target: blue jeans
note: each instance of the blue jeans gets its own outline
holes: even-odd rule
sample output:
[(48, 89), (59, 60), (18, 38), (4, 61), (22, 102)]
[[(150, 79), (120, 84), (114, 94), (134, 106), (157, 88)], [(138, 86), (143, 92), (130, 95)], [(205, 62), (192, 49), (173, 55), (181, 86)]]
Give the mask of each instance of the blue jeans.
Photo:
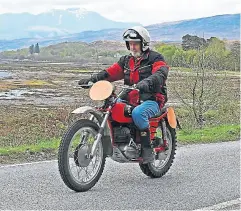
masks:
[(160, 112), (160, 109), (158, 103), (154, 101), (148, 100), (147, 100), (140, 105), (134, 108), (132, 112), (132, 117), (135, 124), (140, 130), (143, 130), (149, 128), (149, 119), (153, 117), (158, 113)]

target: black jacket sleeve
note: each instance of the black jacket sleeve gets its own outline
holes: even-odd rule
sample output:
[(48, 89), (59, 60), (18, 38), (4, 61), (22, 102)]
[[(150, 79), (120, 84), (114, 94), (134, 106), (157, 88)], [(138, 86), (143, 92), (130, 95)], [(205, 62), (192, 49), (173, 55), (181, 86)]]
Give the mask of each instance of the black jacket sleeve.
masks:
[(123, 73), (124, 66), (125, 56), (123, 56), (119, 59), (120, 60), (109, 67), (107, 69), (100, 72), (96, 74), (95, 74), (91, 77), (91, 81), (95, 83), (96, 82), (102, 80), (115, 81), (120, 80), (124, 78), (124, 71)]
[(153, 61), (152, 68), (152, 75), (148, 77), (140, 82), (139, 83), (145, 84), (149, 89), (145, 91), (147, 92), (156, 93), (160, 92), (161, 87), (163, 86), (167, 78), (169, 70), (169, 68), (166, 63), (163, 56), (161, 54), (157, 54), (154, 59)]

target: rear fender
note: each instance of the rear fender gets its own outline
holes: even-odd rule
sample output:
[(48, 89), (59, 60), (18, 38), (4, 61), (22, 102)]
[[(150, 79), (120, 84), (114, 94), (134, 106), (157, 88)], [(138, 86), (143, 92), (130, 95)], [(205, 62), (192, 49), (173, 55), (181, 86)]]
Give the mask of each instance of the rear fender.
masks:
[(177, 118), (173, 107), (168, 107), (166, 108), (167, 114), (167, 116), (166, 117), (168, 122), (171, 127), (175, 129), (176, 128), (178, 127), (180, 130), (181, 128), (178, 118)]

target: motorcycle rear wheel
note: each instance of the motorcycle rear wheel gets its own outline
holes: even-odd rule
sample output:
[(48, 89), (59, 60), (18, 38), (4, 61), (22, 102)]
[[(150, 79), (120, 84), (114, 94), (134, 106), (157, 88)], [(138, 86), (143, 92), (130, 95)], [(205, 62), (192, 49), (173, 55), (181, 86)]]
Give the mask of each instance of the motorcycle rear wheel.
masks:
[[(175, 154), (177, 144), (176, 131), (175, 129), (171, 128), (167, 121), (166, 121), (167, 141), (167, 142), (169, 149), (166, 151), (158, 155), (159, 157), (159, 159), (155, 159), (155, 161), (154, 162), (145, 164), (141, 163), (139, 165), (143, 173), (152, 178), (159, 178), (166, 174), (172, 165), (173, 162), (175, 158)], [(165, 158), (164, 160), (160, 159), (164, 157)], [(160, 163), (159, 165), (155, 164), (159, 162)]]

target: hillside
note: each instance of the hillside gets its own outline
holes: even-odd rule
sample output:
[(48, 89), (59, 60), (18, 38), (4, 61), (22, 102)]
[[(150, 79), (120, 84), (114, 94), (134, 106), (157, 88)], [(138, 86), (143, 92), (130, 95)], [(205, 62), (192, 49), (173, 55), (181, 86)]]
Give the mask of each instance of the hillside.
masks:
[(240, 14), (227, 14), (225, 15), (220, 15), (209, 17), (181, 21), (170, 23), (157, 24), (148, 26), (147, 28), (151, 33), (154, 40), (161, 39), (167, 41), (180, 40), (183, 35), (186, 34), (196, 35), (202, 37), (212, 37), (212, 36), (221, 38), (222, 39), (235, 40), (239, 40), (240, 34)]
[[(38, 54), (30, 55), (29, 48), (25, 48), (15, 51), (6, 51), (0, 53), (0, 59), (21, 59), (19, 60), (28, 59), (42, 61), (68, 61), (84, 63), (94, 62), (98, 62), (100, 58), (102, 63), (110, 63), (115, 60), (119, 57), (127, 52), (125, 44), (121, 42), (111, 41), (97, 41), (92, 43), (78, 42), (65, 42), (53, 45), (50, 45), (46, 47), (40, 47), (40, 53)], [(98, 59), (97, 57), (98, 54)]]
[[(147, 26), (146, 27), (150, 32), (151, 37), (153, 41), (174, 42), (180, 42), (183, 36), (186, 34), (196, 35), (202, 37), (208, 38), (213, 36), (221, 39), (234, 40), (239, 40), (240, 34), (240, 14), (233, 14), (231, 15), (221, 15), (210, 17), (188, 20), (186, 20), (175, 22), (158, 24)], [(122, 34), (125, 29), (118, 29), (105, 29), (97, 31), (86, 31), (69, 35), (50, 38), (44, 38), (20, 39), (7, 41), (5, 40), (0, 41), (0, 51), (22, 48), (30, 46), (33, 43), (38, 43), (42, 46), (46, 46), (63, 42), (74, 42), (79, 41), (86, 42), (90, 43), (99, 40), (103, 40), (122, 41)]]

